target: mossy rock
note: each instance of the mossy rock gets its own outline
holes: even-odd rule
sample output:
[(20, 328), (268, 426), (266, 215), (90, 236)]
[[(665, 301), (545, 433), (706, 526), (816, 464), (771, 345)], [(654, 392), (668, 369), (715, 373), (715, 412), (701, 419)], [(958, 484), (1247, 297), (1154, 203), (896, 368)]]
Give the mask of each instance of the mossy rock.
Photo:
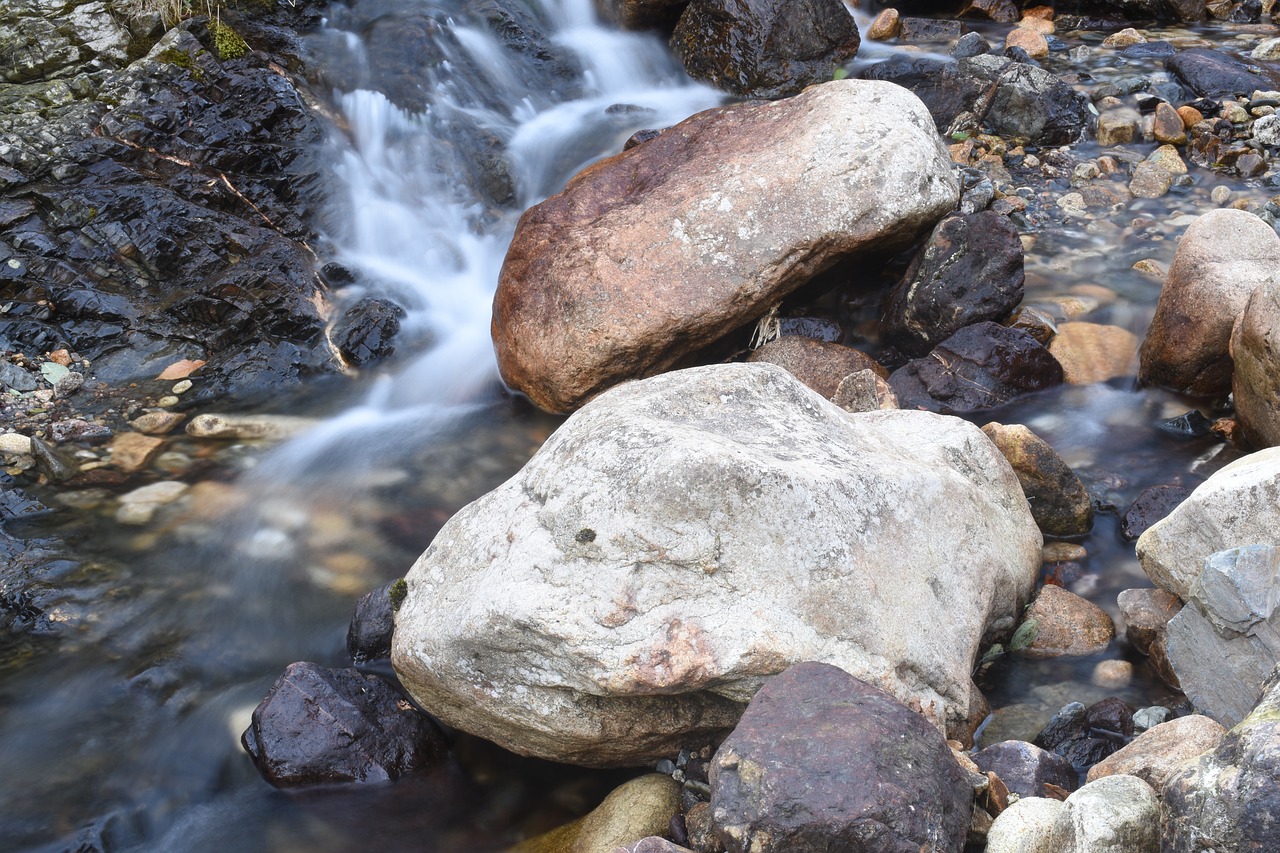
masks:
[(244, 39), (232, 28), (219, 20), (211, 20), (208, 25), (210, 33), (213, 39), (215, 51), (220, 59), (229, 60), (243, 57), (250, 49)]

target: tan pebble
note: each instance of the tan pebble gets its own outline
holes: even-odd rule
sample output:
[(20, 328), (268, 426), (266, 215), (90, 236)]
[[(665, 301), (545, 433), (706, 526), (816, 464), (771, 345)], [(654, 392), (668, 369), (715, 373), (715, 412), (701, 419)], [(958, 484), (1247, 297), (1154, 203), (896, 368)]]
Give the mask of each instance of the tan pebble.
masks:
[(1106, 660), (1096, 663), (1092, 675), (1092, 681), (1095, 685), (1108, 689), (1123, 687), (1131, 683), (1134, 671), (1133, 664), (1127, 661), (1119, 660)]
[(1147, 39), (1143, 34), (1133, 28), (1125, 28), (1106, 37), (1103, 42), (1103, 46), (1111, 48), (1121, 48), (1146, 43)]
[(1033, 620), (1037, 623), (1035, 636), (1021, 652), (1025, 656), (1039, 658), (1091, 654), (1105, 649), (1115, 636), (1114, 624), (1105, 611), (1088, 601), (1057, 586), (1044, 586), (1026, 613), (1025, 621)]
[(1135, 168), (1133, 176), (1129, 184), (1129, 191), (1135, 196), (1139, 198), (1153, 199), (1162, 197), (1167, 194), (1172, 185), (1173, 177), (1169, 172), (1155, 163), (1144, 161)]
[(1160, 146), (1147, 157), (1147, 161), (1156, 165), (1172, 175), (1186, 174), (1189, 169), (1174, 146), (1170, 144), (1165, 144)]
[(1218, 185), (1213, 188), (1211, 192), (1211, 200), (1216, 204), (1220, 206), (1226, 205), (1231, 199), (1233, 194), (1231, 189), (1224, 185)]
[(49, 360), (57, 364), (64, 366), (71, 366), (72, 360), (68, 350), (64, 349), (60, 349), (52, 352), (48, 353)]
[(126, 432), (115, 435), (110, 445), (110, 461), (113, 466), (123, 471), (134, 472), (142, 469), (159, 451), (164, 444), (164, 440), (134, 432)]
[(1042, 562), (1048, 563), (1078, 561), (1084, 560), (1087, 556), (1087, 550), (1081, 545), (1068, 542), (1049, 542), (1042, 547)]
[(1250, 116), (1248, 112), (1240, 103), (1233, 101), (1228, 101), (1223, 103), (1221, 110), (1221, 117), (1235, 124), (1245, 122), (1249, 120)]
[(1185, 129), (1190, 129), (1200, 122), (1204, 120), (1203, 114), (1197, 109), (1188, 105), (1177, 108), (1177, 112), (1182, 120)]
[(1026, 27), (1016, 27), (1006, 36), (1005, 48), (1016, 47), (1023, 49), (1032, 58), (1043, 58), (1048, 56), (1049, 52), (1048, 44), (1044, 35)]
[(1132, 269), (1144, 275), (1161, 281), (1165, 278), (1166, 272), (1160, 264), (1153, 259), (1142, 259), (1133, 264)]
[(873, 41), (882, 41), (894, 38), (898, 35), (900, 27), (900, 19), (898, 11), (892, 8), (886, 8), (880, 12), (868, 28), (866, 38)]
[(1186, 129), (1182, 118), (1171, 104), (1162, 102), (1157, 105), (1154, 115), (1152, 131), (1154, 137), (1158, 142), (1179, 145), (1185, 143), (1187, 138)]
[(1049, 344), (1050, 353), (1062, 364), (1065, 381), (1070, 384), (1085, 385), (1136, 374), (1138, 350), (1141, 342), (1132, 332), (1117, 326), (1078, 322), (1060, 324), (1058, 333)]
[(179, 399), (175, 396), (171, 395), (163, 396), (157, 401), (156, 405), (163, 408), (168, 408), (176, 405), (179, 403)]
[(1023, 10), (1023, 17), (1028, 18), (1035, 17), (1049, 20), (1053, 20), (1055, 16), (1055, 9), (1051, 6), (1046, 5), (1044, 6), (1037, 6)]
[(1114, 303), (1118, 297), (1112, 289), (1099, 284), (1083, 283), (1071, 287), (1068, 292), (1072, 295), (1092, 299), (1099, 305), (1108, 305)]
[(149, 411), (130, 422), (131, 426), (138, 432), (150, 435), (160, 435), (168, 432), (185, 419), (186, 415), (179, 413), (164, 411)]
[(374, 567), (373, 563), (367, 556), (354, 552), (342, 552), (327, 555), (323, 558), (322, 562), (325, 567), (336, 574), (369, 574)]
[(192, 380), (184, 379), (174, 384), (171, 390), (173, 394), (180, 395), (191, 389), (193, 386)]
[(1024, 28), (1029, 29), (1046, 36), (1053, 34), (1055, 30), (1055, 26), (1052, 20), (1036, 17), (1025, 16), (1016, 24), (1020, 28)]
[(1099, 116), (1096, 129), (1096, 137), (1099, 145), (1107, 147), (1131, 143), (1136, 137), (1140, 119), (1136, 111), (1128, 108), (1118, 108), (1105, 111)]

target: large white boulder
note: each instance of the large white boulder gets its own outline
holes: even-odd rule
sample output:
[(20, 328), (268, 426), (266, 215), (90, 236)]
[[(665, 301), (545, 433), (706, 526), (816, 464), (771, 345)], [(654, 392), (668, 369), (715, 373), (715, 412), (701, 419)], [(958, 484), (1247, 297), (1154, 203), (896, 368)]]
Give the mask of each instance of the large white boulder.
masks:
[(524, 754), (591, 765), (640, 764), (671, 753), (681, 744), (732, 725), (763, 680), (800, 660), (826, 661), (884, 689), (940, 727), (964, 725), (975, 697), (970, 673), (984, 630), (992, 620), (1017, 615), (1029, 597), (1040, 559), (1041, 537), (1010, 465), (980, 430), (961, 419), (916, 411), (843, 412), (774, 365), (758, 363), (695, 368), (627, 384), (606, 392), (565, 422), (517, 476), (457, 513), (407, 575), (408, 593), (396, 617), (392, 663), (412, 697), (447, 723)]
[(1145, 531), (1137, 541), (1137, 555), (1145, 572), (1155, 585), (1172, 593), (1185, 602), (1204, 568), (1206, 558), (1222, 550), (1248, 545), (1280, 545), (1280, 448), (1270, 448), (1241, 458), (1217, 471), (1167, 516)]

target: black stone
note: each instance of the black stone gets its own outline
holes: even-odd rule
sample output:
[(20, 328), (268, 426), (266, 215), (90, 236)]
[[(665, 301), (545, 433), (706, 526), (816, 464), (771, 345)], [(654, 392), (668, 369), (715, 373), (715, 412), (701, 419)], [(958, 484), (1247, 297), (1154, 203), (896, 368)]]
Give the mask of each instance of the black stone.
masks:
[(961, 850), (969, 824), (973, 793), (940, 733), (921, 716), (880, 690), (828, 664), (799, 663), (772, 678), (752, 700), (740, 722), (713, 757), (711, 772), (713, 820), (720, 836), (738, 839), (734, 849), (796, 853), (918, 853), (920, 849)]
[(927, 356), (910, 361), (891, 375), (889, 381), (903, 408), (916, 407), (943, 413), (964, 413), (993, 408), (1008, 402), (1025, 393), (1059, 384), (1064, 380), (1061, 365), (1034, 337), (1023, 331), (986, 321), (965, 327), (940, 344)]
[(1202, 437), (1210, 434), (1213, 422), (1197, 410), (1192, 410), (1184, 414), (1155, 424), (1159, 430), (1176, 436), (1190, 438)]
[(939, 222), (890, 294), (881, 324), (882, 342), (910, 355), (921, 356), (965, 326), (985, 320), (1002, 321), (1022, 302), (1024, 281), (1024, 257), (1018, 230), (1004, 217), (988, 210), (970, 215), (952, 215)]
[(972, 32), (963, 35), (956, 42), (951, 52), (952, 56), (956, 58), (963, 58), (986, 53), (991, 50), (991, 45), (980, 33)]
[(1109, 697), (1087, 708), (1087, 718), (1090, 728), (1096, 732), (1109, 733), (1125, 739), (1131, 738), (1134, 733), (1133, 713), (1135, 709), (1117, 697)]
[(1068, 790), (1074, 790), (1078, 783), (1077, 773), (1071, 763), (1056, 753), (1024, 741), (1011, 740), (1001, 742), (985, 748), (973, 754), (972, 759), (982, 771), (996, 773), (1012, 793), (1016, 793), (1021, 797), (1045, 797), (1049, 795), (1046, 783)]
[(1122, 537), (1127, 541), (1133, 541), (1154, 524), (1168, 515), (1183, 501), (1189, 496), (1190, 492), (1182, 486), (1162, 484), (1150, 487), (1142, 492), (1124, 513), (1120, 529)]
[(442, 735), (430, 719), (415, 709), (398, 691), (381, 678), (351, 669), (328, 669), (309, 662), (291, 663), (253, 714), (251, 725), (242, 736), (242, 744), (262, 774), (270, 783), (282, 787), (322, 783), (384, 781), (435, 766), (445, 758), (448, 750)]
[(830, 343), (839, 342), (843, 336), (843, 331), (839, 324), (830, 319), (817, 317), (787, 317), (780, 319), (780, 332), (782, 336), (799, 336)]
[(1115, 752), (1123, 745), (1123, 738), (1108, 735), (1105, 731), (1095, 732), (1090, 723), (1089, 711), (1081, 703), (1073, 702), (1063, 707), (1033, 741), (1036, 746), (1055, 752), (1072, 765), (1082, 777), (1087, 773), (1088, 768)]
[(1121, 54), (1127, 58), (1141, 59), (1146, 58), (1167, 58), (1172, 56), (1177, 52), (1175, 47), (1167, 41), (1158, 40), (1128, 46), (1122, 49)]
[(807, 85), (830, 80), (836, 67), (855, 55), (861, 40), (853, 18), (838, 0), (692, 0), (680, 17), (670, 43), (691, 77), (738, 95), (762, 98), (777, 98), (799, 93)]
[(1249, 96), (1256, 90), (1268, 91), (1280, 88), (1280, 73), (1260, 65), (1249, 65), (1225, 53), (1207, 48), (1194, 48), (1179, 52), (1165, 61), (1166, 68), (1174, 74), (1181, 83), (1197, 96), (1218, 100), (1238, 96)]
[(352, 661), (357, 664), (364, 664), (376, 660), (382, 660), (390, 657), (394, 622), (394, 608), (388, 593), (395, 580), (367, 593), (358, 600), (347, 634), (347, 650)]
[(350, 363), (361, 365), (380, 360), (392, 354), (395, 349), (394, 339), (400, 328), (400, 321), (405, 315), (404, 309), (389, 300), (382, 298), (364, 298), (355, 303), (334, 326), (330, 336), (334, 344)]

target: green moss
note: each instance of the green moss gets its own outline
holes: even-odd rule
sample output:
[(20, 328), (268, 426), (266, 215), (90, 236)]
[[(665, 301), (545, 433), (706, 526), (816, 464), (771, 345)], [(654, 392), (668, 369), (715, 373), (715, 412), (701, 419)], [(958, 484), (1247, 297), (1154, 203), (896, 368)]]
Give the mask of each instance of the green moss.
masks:
[(239, 34), (228, 25), (218, 20), (210, 20), (209, 29), (214, 41), (215, 50), (219, 58), (223, 60), (237, 59), (244, 56), (249, 50), (249, 46)]
[(405, 579), (402, 578), (395, 581), (388, 589), (388, 597), (392, 607), (393, 611), (398, 612), (406, 597), (407, 597), (408, 589)]

